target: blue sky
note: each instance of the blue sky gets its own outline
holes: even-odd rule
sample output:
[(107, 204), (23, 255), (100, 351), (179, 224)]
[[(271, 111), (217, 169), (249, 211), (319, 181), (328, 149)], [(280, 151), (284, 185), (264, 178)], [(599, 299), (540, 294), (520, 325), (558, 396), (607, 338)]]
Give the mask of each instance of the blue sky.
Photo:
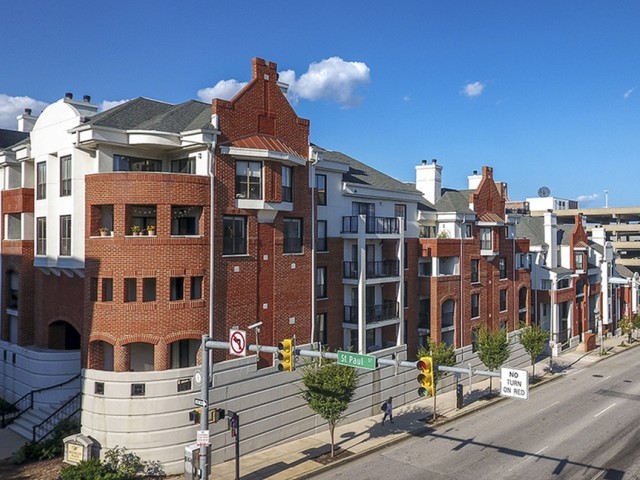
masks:
[(609, 190), (609, 206), (639, 206), (636, 171), (640, 154), (640, 1), (483, 1), (404, 1), (230, 1), (16, 1), (0, 0), (2, 27), (0, 90), (0, 128), (16, 128), (15, 117), (27, 105), (37, 110), (71, 92), (78, 98), (89, 93), (95, 103), (116, 102), (141, 96), (174, 103), (230, 93), (250, 78), (252, 56), (276, 62), (281, 73), (292, 85), (292, 101), (298, 114), (311, 120), (311, 141), (325, 148), (339, 150), (403, 181), (413, 181), (415, 164), (435, 157), (443, 167), (443, 185), (465, 189), (467, 175), (485, 165), (493, 166), (495, 179), (508, 182), (511, 200), (534, 196), (540, 186), (548, 186), (554, 196), (583, 200), (584, 207), (604, 206), (604, 189)]

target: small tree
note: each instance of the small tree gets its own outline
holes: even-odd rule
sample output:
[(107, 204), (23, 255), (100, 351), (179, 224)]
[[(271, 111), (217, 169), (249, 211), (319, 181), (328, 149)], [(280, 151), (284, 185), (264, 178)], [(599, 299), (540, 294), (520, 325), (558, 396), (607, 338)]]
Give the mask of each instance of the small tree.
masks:
[(358, 382), (357, 374), (354, 368), (338, 364), (333, 361), (324, 361), (321, 365), (317, 363), (311, 363), (304, 367), (302, 379), (305, 388), (301, 390), (301, 395), (305, 400), (310, 408), (328, 422), (331, 441), (331, 458), (335, 451), (334, 433), (336, 425), (344, 418), (343, 414), (347, 409), (355, 393)]
[[(510, 352), (506, 331), (501, 329), (495, 330), (489, 330), (486, 325), (480, 328), (478, 339), (478, 356), (485, 366), (491, 371), (496, 370), (509, 358)], [(492, 377), (490, 377), (490, 388), (489, 393), (491, 396), (492, 388)]]
[(640, 314), (635, 314), (633, 317), (633, 327), (636, 331), (636, 333), (639, 328), (640, 330)]
[(548, 332), (542, 330), (539, 325), (532, 325), (528, 327), (520, 326), (525, 329), (520, 336), (520, 342), (531, 359), (532, 371), (532, 376), (535, 380), (535, 362), (537, 358), (543, 351), (546, 343), (549, 337)]
[(448, 366), (454, 366), (456, 363), (456, 359), (455, 352), (452, 346), (443, 342), (437, 343), (428, 339), (427, 347), (421, 347), (418, 352), (418, 357), (430, 356), (432, 359), (434, 370), (433, 374), (434, 380), (434, 397), (433, 419), (436, 420), (436, 389), (439, 378), (440, 378), (446, 374), (437, 370), (437, 365)]

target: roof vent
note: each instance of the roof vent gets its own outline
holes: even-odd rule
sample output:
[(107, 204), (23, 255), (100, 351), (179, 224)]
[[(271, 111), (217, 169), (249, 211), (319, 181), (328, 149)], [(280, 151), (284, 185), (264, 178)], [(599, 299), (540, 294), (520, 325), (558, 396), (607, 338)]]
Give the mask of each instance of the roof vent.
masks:
[(437, 159), (432, 159), (432, 163), (433, 165), (437, 164)]
[(478, 175), (478, 171), (477, 170), (473, 170), (473, 175), (475, 175), (473, 176)]
[(422, 160), (422, 165), (427, 165), (427, 160), (425, 159)]
[(24, 111), (25, 114), (30, 116), (32, 113), (32, 109), (30, 108), (25, 108)]
[(91, 96), (89, 95), (84, 95), (83, 97), (83, 101), (87, 103), (90, 103), (91, 99)]
[(69, 92), (68, 92), (66, 93), (65, 94), (65, 99), (72, 100), (73, 98), (73, 93)]

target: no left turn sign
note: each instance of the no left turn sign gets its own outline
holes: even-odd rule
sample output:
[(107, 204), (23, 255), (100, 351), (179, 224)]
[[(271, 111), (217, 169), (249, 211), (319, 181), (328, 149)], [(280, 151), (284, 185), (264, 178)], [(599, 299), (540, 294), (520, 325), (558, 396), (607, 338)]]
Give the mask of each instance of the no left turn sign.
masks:
[(229, 353), (233, 355), (240, 356), (246, 356), (246, 332), (241, 330), (235, 329), (231, 329), (229, 335)]

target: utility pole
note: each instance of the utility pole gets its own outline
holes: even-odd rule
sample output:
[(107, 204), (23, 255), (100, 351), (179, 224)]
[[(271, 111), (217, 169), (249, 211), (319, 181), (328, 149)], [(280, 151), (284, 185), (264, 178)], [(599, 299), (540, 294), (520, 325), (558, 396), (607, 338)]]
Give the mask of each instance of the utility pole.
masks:
[[(202, 338), (201, 350), (202, 362), (202, 373), (201, 398), (204, 400), (205, 404), (202, 408), (202, 413), (200, 417), (200, 430), (208, 431), (209, 413), (209, 379), (210, 375), (209, 368), (209, 351), (206, 344), (209, 339), (207, 335), (203, 335)], [(201, 445), (200, 448), (199, 458), (200, 470), (200, 480), (208, 480), (209, 476), (209, 445)]]

